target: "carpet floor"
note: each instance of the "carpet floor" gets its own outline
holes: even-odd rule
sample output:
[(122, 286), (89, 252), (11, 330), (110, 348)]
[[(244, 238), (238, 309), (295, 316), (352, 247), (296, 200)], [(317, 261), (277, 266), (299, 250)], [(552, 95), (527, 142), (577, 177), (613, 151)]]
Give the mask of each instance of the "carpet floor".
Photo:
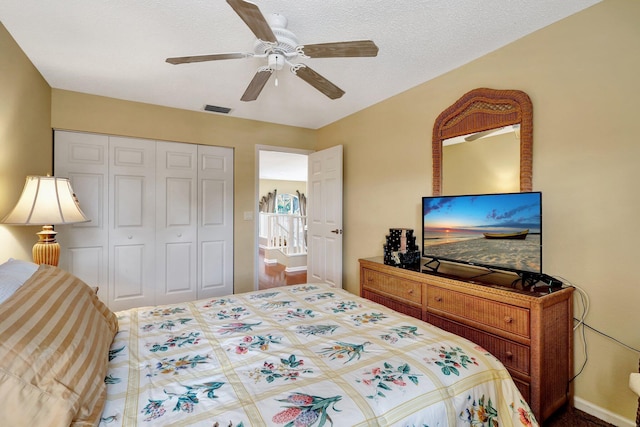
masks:
[(577, 409), (566, 408), (559, 410), (543, 423), (543, 427), (616, 427), (612, 424), (608, 423), (593, 416)]

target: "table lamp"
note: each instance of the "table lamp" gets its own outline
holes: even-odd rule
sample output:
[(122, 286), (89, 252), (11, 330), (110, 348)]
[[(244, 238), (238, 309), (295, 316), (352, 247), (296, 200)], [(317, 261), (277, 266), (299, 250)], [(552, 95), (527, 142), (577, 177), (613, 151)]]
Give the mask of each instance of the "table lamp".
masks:
[(42, 231), (38, 232), (39, 240), (33, 247), (33, 262), (39, 264), (58, 265), (60, 247), (56, 240), (56, 233), (53, 229), (53, 225), (85, 222), (90, 221), (81, 210), (77, 199), (72, 189), (69, 179), (47, 176), (27, 176), (25, 185), (19, 200), (11, 212), (1, 222), (10, 225), (43, 225)]

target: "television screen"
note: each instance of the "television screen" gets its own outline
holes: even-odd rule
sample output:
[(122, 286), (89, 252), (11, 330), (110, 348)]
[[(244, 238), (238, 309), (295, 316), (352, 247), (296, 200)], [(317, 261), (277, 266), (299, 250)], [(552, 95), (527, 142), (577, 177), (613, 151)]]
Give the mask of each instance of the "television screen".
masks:
[(423, 257), (436, 261), (452, 261), (508, 271), (542, 273), (541, 192), (514, 193), (452, 196), (423, 197), (422, 203), (423, 221)]

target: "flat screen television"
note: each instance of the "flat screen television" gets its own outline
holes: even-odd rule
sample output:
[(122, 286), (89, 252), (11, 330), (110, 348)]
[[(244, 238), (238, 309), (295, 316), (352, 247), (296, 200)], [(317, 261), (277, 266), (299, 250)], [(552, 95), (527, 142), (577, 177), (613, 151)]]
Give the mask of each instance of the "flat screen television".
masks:
[(426, 197), (422, 198), (423, 228), (423, 256), (428, 261), (425, 266), (437, 271), (440, 261), (448, 261), (479, 266), (491, 269), (515, 272), (525, 275), (532, 274), (542, 274), (542, 225), (541, 192), (512, 193)]

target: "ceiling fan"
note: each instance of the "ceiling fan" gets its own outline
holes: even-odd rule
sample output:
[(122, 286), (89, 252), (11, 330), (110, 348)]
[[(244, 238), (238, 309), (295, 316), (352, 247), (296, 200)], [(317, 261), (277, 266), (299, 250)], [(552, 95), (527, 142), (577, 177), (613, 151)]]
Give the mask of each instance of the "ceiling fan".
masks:
[(204, 55), (166, 58), (166, 62), (173, 64), (178, 64), (242, 58), (266, 58), (269, 64), (259, 68), (242, 96), (241, 101), (255, 101), (273, 72), (281, 70), (285, 65), (289, 66), (291, 72), (331, 99), (340, 98), (345, 92), (337, 86), (304, 64), (290, 62), (295, 58), (372, 57), (377, 56), (378, 48), (372, 40), (351, 41), (303, 45), (299, 45), (296, 36), (286, 28), (288, 22), (284, 16), (276, 14), (270, 15), (266, 19), (256, 4), (245, 0), (227, 0), (227, 2), (245, 23), (257, 38), (254, 47), (254, 53), (246, 53), (238, 52)]

